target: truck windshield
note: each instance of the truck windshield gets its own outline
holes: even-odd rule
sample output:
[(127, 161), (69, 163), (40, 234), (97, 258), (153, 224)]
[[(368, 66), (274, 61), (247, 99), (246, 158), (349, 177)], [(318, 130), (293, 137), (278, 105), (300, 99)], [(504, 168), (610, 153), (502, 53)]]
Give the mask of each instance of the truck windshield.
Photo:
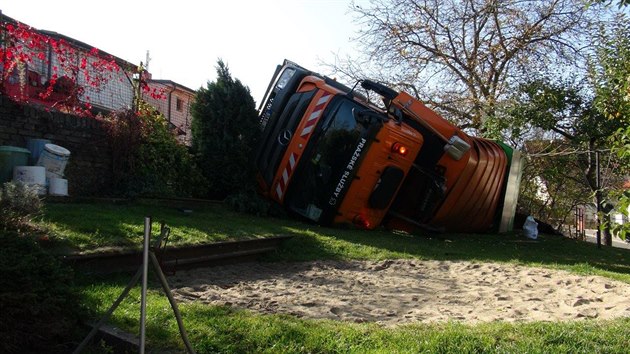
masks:
[(290, 209), (314, 221), (323, 221), (324, 218), (333, 216), (353, 178), (361, 153), (366, 146), (366, 127), (355, 120), (354, 111), (366, 109), (344, 97), (335, 102), (331, 102), (331, 106), (321, 125), (320, 133), (313, 136), (305, 153), (300, 162), (300, 166), (292, 180), (292, 185), (285, 201)]

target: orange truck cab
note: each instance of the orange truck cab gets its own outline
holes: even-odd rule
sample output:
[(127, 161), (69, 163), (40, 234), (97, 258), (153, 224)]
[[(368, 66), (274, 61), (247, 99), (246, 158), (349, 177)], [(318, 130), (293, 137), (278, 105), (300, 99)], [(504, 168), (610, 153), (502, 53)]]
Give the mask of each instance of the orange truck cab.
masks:
[(469, 136), (407, 93), (396, 91), (373, 81), (364, 80), (359, 83), (369, 94), (381, 95), (382, 105), (374, 105), (360, 93), (332, 79), (310, 71), (286, 59), (276, 70), (259, 109), (259, 115), (262, 137), (255, 156), (259, 189), (263, 195), (285, 207), (290, 213), (323, 225), (352, 224), (360, 228), (372, 229), (380, 225), (410, 232), (417, 230), (461, 232), (503, 232), (512, 230), (522, 166), (520, 153), (501, 143)]

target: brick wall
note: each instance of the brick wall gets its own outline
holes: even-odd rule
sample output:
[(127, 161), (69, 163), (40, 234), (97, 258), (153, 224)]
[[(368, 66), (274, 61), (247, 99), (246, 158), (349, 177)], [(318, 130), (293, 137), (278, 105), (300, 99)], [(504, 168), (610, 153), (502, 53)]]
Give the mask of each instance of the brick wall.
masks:
[(21, 105), (10, 100), (5, 96), (0, 96), (0, 145), (6, 145), (26, 147), (27, 138), (36, 138), (49, 139), (53, 143), (61, 146), (70, 150), (71, 155), (65, 170), (65, 175), (68, 180), (68, 188), (70, 196), (93, 196), (106, 195), (111, 189), (111, 154), (101, 122), (91, 118), (87, 118), (56, 112), (50, 112), (43, 108)]

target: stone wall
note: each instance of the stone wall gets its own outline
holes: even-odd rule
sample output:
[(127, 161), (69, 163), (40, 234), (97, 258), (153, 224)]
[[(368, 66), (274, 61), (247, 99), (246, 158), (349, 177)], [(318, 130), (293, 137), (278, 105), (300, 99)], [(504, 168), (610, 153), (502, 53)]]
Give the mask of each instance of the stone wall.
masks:
[(52, 112), (43, 108), (18, 104), (4, 96), (0, 96), (0, 145), (6, 145), (26, 147), (27, 138), (36, 138), (49, 139), (52, 143), (70, 150), (71, 155), (65, 170), (65, 175), (68, 180), (68, 188), (70, 196), (106, 196), (111, 189), (111, 151), (108, 145), (105, 132), (102, 123), (96, 119), (75, 116), (58, 112)]

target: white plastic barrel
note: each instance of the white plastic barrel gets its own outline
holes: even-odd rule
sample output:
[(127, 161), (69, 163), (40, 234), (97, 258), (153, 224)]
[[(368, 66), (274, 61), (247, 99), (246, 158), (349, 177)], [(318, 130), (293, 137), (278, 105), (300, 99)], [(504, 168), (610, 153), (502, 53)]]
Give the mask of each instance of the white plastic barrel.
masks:
[(53, 144), (45, 144), (44, 149), (41, 154), (36, 165), (45, 167), (46, 171), (46, 178), (62, 178), (65, 167), (70, 156), (70, 151), (60, 146)]
[(48, 183), (49, 190), (49, 194), (53, 196), (68, 196), (68, 183), (67, 179), (59, 178), (49, 178), (49, 185)]
[(15, 166), (13, 169), (13, 181), (23, 183), (32, 186), (36, 187), (37, 193), (41, 195), (46, 193), (46, 172), (44, 166)]

